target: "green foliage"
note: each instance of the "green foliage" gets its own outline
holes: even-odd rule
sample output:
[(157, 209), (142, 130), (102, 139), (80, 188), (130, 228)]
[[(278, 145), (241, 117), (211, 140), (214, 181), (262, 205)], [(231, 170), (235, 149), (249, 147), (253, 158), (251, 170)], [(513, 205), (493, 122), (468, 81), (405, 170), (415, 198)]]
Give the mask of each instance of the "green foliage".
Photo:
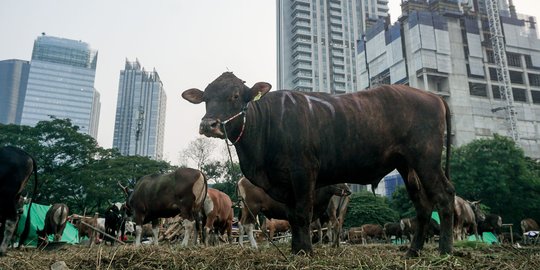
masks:
[(223, 163), (218, 161), (214, 161), (203, 165), (202, 170), (214, 184), (213, 183), (212, 187), (226, 193), (234, 203), (237, 199), (237, 194), (236, 190), (237, 186), (237, 182), (241, 179), (242, 175), (239, 163), (233, 162), (232, 165), (230, 161)]
[[(73, 125), (69, 119), (53, 119), (49, 121), (41, 121), (35, 127), (12, 125), (0, 125), (0, 146), (10, 145), (20, 147), (29, 153), (36, 159), (39, 180), (38, 189), (39, 195), (33, 200), (41, 204), (66, 203), (73, 213), (83, 213), (85, 209), (89, 212), (102, 211), (107, 207), (109, 201), (125, 201), (125, 198), (117, 184), (118, 181), (125, 185), (129, 183), (133, 184), (136, 179), (146, 174), (168, 171), (172, 168), (167, 162), (154, 160), (144, 157), (123, 157), (115, 150), (101, 148), (90, 135), (78, 133), (79, 128)], [(29, 184), (25, 190), (30, 191), (33, 187)]]
[(344, 221), (344, 227), (347, 228), (359, 226), (370, 223), (383, 225), (387, 222), (396, 222), (399, 217), (398, 213), (392, 209), (390, 207), (385, 198), (377, 196), (367, 191), (360, 191), (362, 192), (355, 193), (351, 195), (348, 209), (346, 217)]
[(390, 207), (398, 213), (400, 219), (403, 218), (412, 217), (416, 216), (416, 212), (413, 204), (409, 197), (407, 190), (405, 186), (399, 186), (396, 190), (392, 195), (392, 199), (390, 202)]
[(494, 138), (476, 140), (464, 146), (454, 149), (451, 159), (451, 179), (456, 189), (456, 194), (468, 200), (481, 200), (483, 204), (490, 208), (492, 213), (502, 215), (504, 223), (511, 223), (518, 224), (520, 220), (527, 217), (540, 219), (540, 176), (538, 172), (539, 165), (534, 161), (525, 157), (523, 151), (511, 139), (495, 134)]

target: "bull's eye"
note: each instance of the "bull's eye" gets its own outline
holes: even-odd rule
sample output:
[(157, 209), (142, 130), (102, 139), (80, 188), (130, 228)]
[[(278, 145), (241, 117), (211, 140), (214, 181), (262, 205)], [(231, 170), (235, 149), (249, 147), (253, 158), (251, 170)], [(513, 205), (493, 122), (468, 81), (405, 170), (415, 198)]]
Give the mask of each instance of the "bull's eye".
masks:
[(239, 93), (235, 93), (232, 98), (232, 100), (237, 100), (239, 97)]

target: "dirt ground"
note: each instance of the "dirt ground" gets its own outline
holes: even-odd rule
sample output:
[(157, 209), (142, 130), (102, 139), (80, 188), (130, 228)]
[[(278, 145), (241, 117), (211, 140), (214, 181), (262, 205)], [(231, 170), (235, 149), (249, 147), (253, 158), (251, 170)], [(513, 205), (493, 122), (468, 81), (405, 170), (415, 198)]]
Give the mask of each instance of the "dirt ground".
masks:
[(511, 246), (464, 245), (456, 248), (453, 256), (439, 256), (435, 245), (427, 245), (420, 257), (407, 259), (403, 257), (406, 247), (386, 244), (356, 245), (344, 245), (338, 249), (325, 246), (315, 246), (313, 256), (290, 256), (290, 244), (278, 244), (278, 248), (262, 245), (259, 251), (234, 245), (225, 245), (205, 248), (201, 247), (181, 248), (176, 245), (144, 246), (137, 248), (131, 245), (113, 247), (102, 245), (91, 247), (65, 245), (53, 250), (40, 250), (36, 249), (18, 250), (11, 249), (5, 257), (0, 258), (0, 269), (49, 269), (54, 262), (63, 261), (69, 269), (499, 269), (540, 269), (540, 246), (515, 248)]

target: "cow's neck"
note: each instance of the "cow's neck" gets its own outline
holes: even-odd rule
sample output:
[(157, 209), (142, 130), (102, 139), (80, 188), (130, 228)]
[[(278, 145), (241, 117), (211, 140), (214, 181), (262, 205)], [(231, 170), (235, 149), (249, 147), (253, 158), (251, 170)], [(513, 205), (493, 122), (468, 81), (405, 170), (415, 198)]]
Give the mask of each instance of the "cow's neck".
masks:
[[(246, 113), (246, 120), (243, 134), (239, 141), (234, 145), (239, 159), (242, 172), (248, 179), (253, 179), (256, 174), (256, 169), (263, 161), (259, 159), (264, 155), (257, 155), (261, 151), (265, 151), (263, 141), (264, 127), (260, 125), (262, 116), (260, 110), (253, 108), (258, 105), (250, 104)], [(232, 134), (236, 135), (240, 134), (240, 130), (238, 127)]]

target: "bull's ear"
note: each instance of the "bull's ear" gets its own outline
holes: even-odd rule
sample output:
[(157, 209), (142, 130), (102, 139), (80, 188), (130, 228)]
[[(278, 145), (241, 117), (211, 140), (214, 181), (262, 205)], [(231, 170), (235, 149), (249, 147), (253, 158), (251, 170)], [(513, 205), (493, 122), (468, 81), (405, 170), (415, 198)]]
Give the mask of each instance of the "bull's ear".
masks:
[(182, 93), (182, 97), (186, 100), (194, 104), (198, 104), (202, 102), (203, 102), (203, 94), (204, 92), (198, 89), (194, 88), (186, 90)]
[(268, 83), (264, 82), (258, 82), (250, 89), (251, 97), (250, 95), (250, 100), (256, 101), (266, 94), (266, 93), (270, 91), (271, 87), (272, 86)]

